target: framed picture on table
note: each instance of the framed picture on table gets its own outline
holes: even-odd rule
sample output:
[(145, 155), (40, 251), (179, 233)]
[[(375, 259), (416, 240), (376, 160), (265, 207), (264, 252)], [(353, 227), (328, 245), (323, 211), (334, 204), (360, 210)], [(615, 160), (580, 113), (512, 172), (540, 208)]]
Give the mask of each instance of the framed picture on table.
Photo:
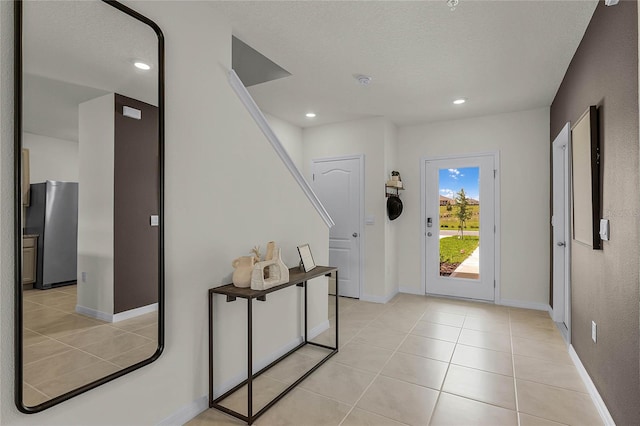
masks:
[(312, 270), (316, 267), (310, 248), (309, 244), (305, 244), (297, 247), (301, 259), (302, 267), (306, 273)]

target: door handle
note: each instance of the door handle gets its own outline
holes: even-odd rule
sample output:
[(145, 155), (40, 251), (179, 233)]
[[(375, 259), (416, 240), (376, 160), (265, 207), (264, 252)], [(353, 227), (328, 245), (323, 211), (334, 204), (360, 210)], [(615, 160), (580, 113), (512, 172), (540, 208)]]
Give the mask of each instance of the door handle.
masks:
[(355, 232), (351, 235), (355, 238), (358, 237), (358, 233), (356, 232)]
[(557, 246), (562, 247), (566, 246), (566, 243), (564, 242), (559, 242), (558, 241)]

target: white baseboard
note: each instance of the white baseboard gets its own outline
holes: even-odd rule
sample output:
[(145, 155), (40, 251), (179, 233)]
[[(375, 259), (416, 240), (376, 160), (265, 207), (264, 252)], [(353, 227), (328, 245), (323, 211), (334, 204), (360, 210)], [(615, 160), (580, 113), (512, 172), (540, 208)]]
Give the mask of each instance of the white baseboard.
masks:
[(76, 305), (76, 312), (105, 322), (114, 323), (139, 316), (148, 313), (154, 312), (158, 310), (158, 303), (151, 304), (115, 314), (107, 313), (90, 308), (85, 307), (80, 305)]
[(330, 328), (330, 324), (329, 320), (325, 320), (325, 321), (319, 324), (308, 332), (308, 340), (312, 339), (316, 337), (322, 333)]
[(399, 293), (413, 294), (416, 295), (426, 295), (419, 289), (418, 289), (403, 287), (401, 286), (399, 289)]
[(158, 303), (152, 304), (133, 309), (115, 314), (113, 318), (112, 322), (117, 322), (132, 318), (148, 313), (154, 312), (158, 310)]
[(90, 308), (85, 307), (80, 305), (76, 305), (75, 311), (80, 314), (103, 321), (111, 323), (112, 321), (113, 314), (107, 313)]
[(207, 395), (205, 395), (188, 404), (185, 405), (173, 414), (159, 422), (156, 426), (181, 426), (197, 416), (209, 408)]
[(392, 300), (395, 295), (398, 294), (399, 290), (394, 290), (389, 294), (385, 296), (383, 296), (361, 295), (360, 300), (363, 301), (368, 302), (385, 304)]
[(615, 423), (611, 415), (598, 391), (572, 345), (569, 345), (569, 354), (581, 377), (587, 389), (589, 394), (597, 409), (604, 424), (608, 426), (615, 426)]
[(496, 304), (505, 306), (536, 310), (544, 311), (549, 312), (551, 308), (550, 308), (549, 304), (534, 302), (515, 300), (505, 299), (501, 299), (495, 302)]

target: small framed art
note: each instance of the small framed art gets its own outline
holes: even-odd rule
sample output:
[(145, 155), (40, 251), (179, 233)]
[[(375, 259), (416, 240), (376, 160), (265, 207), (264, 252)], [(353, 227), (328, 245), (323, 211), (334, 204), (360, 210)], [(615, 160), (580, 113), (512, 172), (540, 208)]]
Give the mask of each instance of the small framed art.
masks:
[(310, 248), (309, 244), (305, 244), (297, 247), (301, 260), (302, 266), (305, 272), (309, 272), (316, 267)]

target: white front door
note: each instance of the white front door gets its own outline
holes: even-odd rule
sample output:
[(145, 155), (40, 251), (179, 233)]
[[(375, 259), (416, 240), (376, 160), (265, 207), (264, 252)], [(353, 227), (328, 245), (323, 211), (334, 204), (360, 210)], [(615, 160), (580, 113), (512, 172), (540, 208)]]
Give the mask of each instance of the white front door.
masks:
[(553, 320), (564, 325), (565, 329), (570, 330), (570, 296), (569, 292), (570, 256), (570, 204), (569, 159), (571, 140), (570, 123), (567, 123), (558, 135), (552, 144), (553, 154), (553, 214), (552, 218), (553, 234)]
[(356, 298), (360, 298), (361, 243), (362, 187), (363, 156), (325, 159), (313, 159), (312, 164), (312, 188), (336, 224), (330, 229), (329, 252), (329, 264), (339, 268), (339, 295)]
[(496, 155), (484, 155), (438, 159), (426, 159), (424, 166), (424, 182), (423, 186), (425, 195), (424, 215), (425, 243), (425, 293), (494, 301), (495, 297), (495, 184), (497, 164)]

